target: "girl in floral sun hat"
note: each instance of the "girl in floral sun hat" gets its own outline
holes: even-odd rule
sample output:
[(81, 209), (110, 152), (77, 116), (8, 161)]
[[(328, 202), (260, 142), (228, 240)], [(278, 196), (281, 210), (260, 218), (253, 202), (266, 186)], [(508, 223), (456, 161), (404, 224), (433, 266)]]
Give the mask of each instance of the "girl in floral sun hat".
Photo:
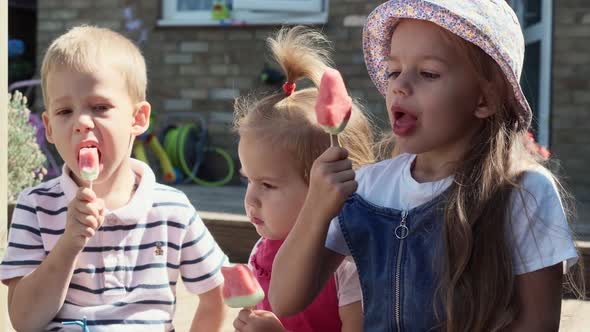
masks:
[(305, 308), (345, 256), (352, 256), (358, 268), (363, 295), (364, 331), (557, 331), (559, 324), (563, 273), (577, 262), (578, 257), (569, 227), (559, 184), (551, 172), (540, 163), (542, 158), (531, 150), (527, 133), (531, 122), (531, 111), (519, 84), (524, 55), (524, 40), (517, 18), (505, 0), (396, 0), (383, 3), (369, 15), (364, 31), (363, 44), (368, 71), (377, 88), (385, 98), (393, 132), (400, 155), (357, 170), (355, 180), (349, 177), (350, 166), (345, 149), (332, 147), (316, 160), (312, 169), (308, 195), (297, 221), (276, 257), (269, 295), (271, 305), (278, 315), (289, 315)]

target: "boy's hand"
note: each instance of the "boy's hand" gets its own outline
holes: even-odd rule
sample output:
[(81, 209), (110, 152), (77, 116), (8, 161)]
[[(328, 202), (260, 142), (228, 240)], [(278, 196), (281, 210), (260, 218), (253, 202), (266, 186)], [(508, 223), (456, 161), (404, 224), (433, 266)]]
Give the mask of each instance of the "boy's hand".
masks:
[(330, 147), (314, 161), (310, 174), (310, 184), (306, 204), (315, 205), (314, 210), (323, 215), (326, 219), (330, 220), (338, 214), (344, 203), (349, 196), (356, 191), (358, 183), (355, 180), (355, 173), (352, 167), (352, 163), (348, 158), (348, 151), (340, 147)]
[(70, 202), (68, 206), (66, 227), (63, 235), (64, 239), (73, 250), (81, 251), (85, 246), (90, 238), (93, 236), (104, 220), (104, 205), (103, 201), (97, 198), (94, 192), (88, 188), (80, 187), (77, 192), (76, 197)]
[(242, 309), (239, 313), (238, 317), (234, 320), (233, 325), (237, 332), (258, 332), (262, 331), (267, 332), (287, 332), (279, 320), (272, 312), (261, 310)]

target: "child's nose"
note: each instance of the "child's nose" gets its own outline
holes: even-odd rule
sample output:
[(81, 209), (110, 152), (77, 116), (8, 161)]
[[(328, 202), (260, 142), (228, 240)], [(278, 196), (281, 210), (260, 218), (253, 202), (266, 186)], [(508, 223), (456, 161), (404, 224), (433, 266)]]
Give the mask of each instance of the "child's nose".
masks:
[(84, 132), (88, 132), (94, 128), (94, 123), (92, 117), (86, 114), (81, 114), (78, 118), (78, 120), (75, 125), (75, 131), (80, 133)]
[(259, 208), (261, 205), (260, 201), (253, 188), (249, 185), (246, 192), (245, 199), (245, 204), (252, 207)]
[(406, 96), (411, 94), (412, 90), (410, 79), (411, 78), (407, 75), (403, 75), (405, 74), (403, 73), (395, 79), (390, 81), (390, 90), (391, 88), (393, 94), (396, 95)]

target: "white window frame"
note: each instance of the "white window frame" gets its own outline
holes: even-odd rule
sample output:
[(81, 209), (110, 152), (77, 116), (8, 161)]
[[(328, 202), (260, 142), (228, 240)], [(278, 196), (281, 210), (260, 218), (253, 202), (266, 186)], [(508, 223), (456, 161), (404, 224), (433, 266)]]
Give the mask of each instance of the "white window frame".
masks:
[[(276, 2), (268, 0), (238, 0), (238, 8), (235, 8), (235, 4), (236, 0), (234, 0), (234, 7), (231, 13), (231, 20), (212, 20), (210, 10), (194, 11), (177, 11), (177, 0), (161, 0), (162, 8), (162, 18), (158, 22), (158, 26), (215, 26), (238, 25), (279, 25), (302, 24), (323, 24), (327, 22), (328, 16), (329, 0), (310, 0), (311, 6), (304, 8), (298, 7), (294, 10), (282, 11), (281, 8), (288, 8), (295, 3), (301, 5), (301, 1), (297, 1), (281, 0)], [(251, 9), (245, 9), (248, 3), (256, 5)], [(268, 5), (262, 10), (258, 9), (263, 7), (260, 5)], [(317, 3), (322, 4), (319, 8)], [(320, 8), (319, 12), (314, 10)], [(270, 3), (274, 3), (271, 7)]]
[(539, 91), (534, 92), (538, 94), (538, 104), (536, 106), (538, 130), (536, 140), (543, 145), (549, 147), (550, 139), (550, 120), (552, 91), (551, 87), (552, 65), (552, 42), (553, 20), (553, 0), (541, 0), (541, 20), (537, 23), (528, 27), (524, 28), (525, 20), (525, 10), (523, 0), (512, 0), (510, 5), (514, 8), (523, 29), (525, 40), (525, 44), (528, 45), (539, 41), (540, 43)]
[(321, 12), (323, 8), (323, 0), (233, 0), (233, 6), (234, 10), (241, 10), (243, 9), (248, 10), (271, 11), (282, 11), (286, 8), (293, 12)]

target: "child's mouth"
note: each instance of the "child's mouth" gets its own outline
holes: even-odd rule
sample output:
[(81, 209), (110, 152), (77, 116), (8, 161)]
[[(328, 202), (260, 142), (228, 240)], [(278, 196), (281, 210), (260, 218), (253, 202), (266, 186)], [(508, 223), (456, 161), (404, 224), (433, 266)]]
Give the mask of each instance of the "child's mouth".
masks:
[(260, 219), (255, 217), (251, 217), (250, 219), (251, 223), (255, 224), (256, 225), (261, 225), (265, 223)]
[[(88, 145), (84, 145), (79, 148), (78, 151), (79, 151), (83, 149), (96, 149), (97, 151), (99, 162), (99, 164), (102, 164), (102, 154), (100, 149), (99, 149), (97, 145), (89, 144)], [(77, 160), (79, 163), (79, 153), (78, 156), (78, 160)]]
[(406, 136), (411, 134), (415, 130), (417, 121), (417, 117), (405, 110), (400, 107), (392, 107), (391, 111), (393, 122), (392, 128), (394, 132), (397, 136)]

